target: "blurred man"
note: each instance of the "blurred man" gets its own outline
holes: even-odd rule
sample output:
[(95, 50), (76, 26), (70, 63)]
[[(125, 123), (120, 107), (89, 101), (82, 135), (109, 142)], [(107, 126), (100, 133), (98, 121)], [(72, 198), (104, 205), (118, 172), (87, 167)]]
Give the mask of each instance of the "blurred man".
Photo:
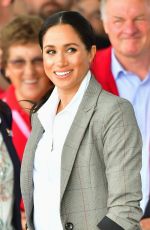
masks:
[(0, 0), (0, 29), (6, 24), (15, 16), (19, 14), (26, 13), (26, 6), (24, 2), (24, 0)]
[(82, 14), (91, 24), (96, 34), (96, 41), (97, 49), (104, 48), (108, 47), (110, 44), (109, 40), (104, 30), (103, 23), (101, 19), (100, 4), (100, 0), (73, 0), (72, 7), (69, 9), (74, 10)]
[[(13, 10), (12, 12), (13, 3), (12, 5), (13, 1), (14, 0), (0, 0), (0, 29), (9, 21), (10, 21), (13, 16)], [(8, 81), (2, 76), (1, 71), (1, 58), (2, 52), (0, 48), (0, 93), (2, 93), (9, 85)]]
[(10, 4), (14, 1), (10, 0), (0, 0), (0, 29), (4, 24), (5, 26), (6, 22), (10, 20), (12, 16), (12, 4)]
[(54, 13), (63, 10), (67, 10), (69, 9), (72, 2), (72, 0), (24, 0), (24, 1), (26, 4), (28, 9), (28, 13), (32, 14), (36, 14), (41, 16), (41, 17), (45, 19), (45, 18)]
[[(141, 203), (141, 206), (146, 214), (144, 217), (150, 217), (150, 212), (148, 213), (148, 208), (147, 204), (150, 196), (150, 0), (118, 0), (120, 1), (112, 0), (102, 0), (102, 16), (105, 30), (108, 35), (112, 45), (112, 48), (97, 52), (92, 68), (94, 74), (99, 82), (102, 84), (103, 88), (111, 92), (129, 100), (132, 104), (134, 108), (138, 124), (141, 131), (143, 141), (142, 164), (142, 172), (141, 170), (142, 181), (143, 199)], [(149, 218), (141, 221), (142, 229), (145, 230), (150, 230), (150, 223)]]
[(25, 0), (14, 0), (13, 6), (13, 10), (14, 16), (17, 16), (22, 14), (26, 14), (27, 12), (27, 7), (25, 2), (23, 1)]

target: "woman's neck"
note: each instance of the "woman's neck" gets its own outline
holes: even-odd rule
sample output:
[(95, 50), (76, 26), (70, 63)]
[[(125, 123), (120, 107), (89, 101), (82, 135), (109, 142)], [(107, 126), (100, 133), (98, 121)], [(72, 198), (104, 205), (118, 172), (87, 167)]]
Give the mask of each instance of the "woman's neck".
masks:
[(58, 89), (57, 88), (58, 92), (58, 93), (60, 100), (57, 111), (57, 113), (63, 110), (70, 102), (77, 92), (78, 89), (72, 90), (65, 90), (67, 91)]

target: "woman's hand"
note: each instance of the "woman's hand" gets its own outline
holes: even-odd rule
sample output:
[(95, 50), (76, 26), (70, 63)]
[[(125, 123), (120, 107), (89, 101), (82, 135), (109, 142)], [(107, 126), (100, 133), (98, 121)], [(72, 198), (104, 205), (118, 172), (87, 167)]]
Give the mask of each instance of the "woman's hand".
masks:
[(21, 211), (21, 220), (22, 226), (22, 230), (26, 230), (26, 219), (25, 212), (23, 211)]
[(142, 219), (140, 222), (140, 223), (142, 230), (150, 230), (150, 218), (144, 218), (146, 219)]

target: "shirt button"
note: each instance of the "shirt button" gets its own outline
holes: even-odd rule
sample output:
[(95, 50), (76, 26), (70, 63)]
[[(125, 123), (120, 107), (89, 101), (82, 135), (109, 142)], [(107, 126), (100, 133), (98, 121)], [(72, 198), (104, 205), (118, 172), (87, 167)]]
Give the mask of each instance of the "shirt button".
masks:
[(74, 227), (72, 223), (66, 223), (65, 225), (65, 229), (68, 230), (73, 230), (73, 226)]

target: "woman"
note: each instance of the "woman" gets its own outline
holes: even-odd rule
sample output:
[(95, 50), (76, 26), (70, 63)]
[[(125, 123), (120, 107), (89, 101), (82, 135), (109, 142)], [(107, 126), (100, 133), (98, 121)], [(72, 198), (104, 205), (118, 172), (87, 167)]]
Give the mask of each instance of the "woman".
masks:
[(94, 230), (99, 229), (103, 230), (112, 229), (119, 230), (126, 229), (130, 230), (139, 229), (139, 221), (141, 217), (141, 211), (139, 203), (141, 199), (141, 185), (140, 180), (141, 158), (141, 138), (132, 107), (128, 101), (112, 95), (103, 90), (88, 70), (96, 52), (93, 31), (89, 23), (77, 12), (70, 12), (64, 11), (53, 15), (44, 22), (39, 35), (39, 41), (42, 51), (45, 71), (50, 80), (54, 83), (55, 87), (51, 95), (33, 110), (32, 121), (32, 132), (26, 147), (22, 164), (21, 183), (23, 199), (24, 199), (28, 228), (38, 230), (57, 229)]
[(30, 134), (31, 129), (29, 112), (31, 105), (30, 103), (25, 103), (25, 101), (30, 101), (35, 102), (41, 99), (46, 92), (52, 87), (52, 84), (45, 74), (43, 66), (42, 54), (38, 42), (38, 33), (43, 21), (40, 17), (36, 16), (21, 15), (15, 18), (1, 30), (0, 37), (0, 41), (2, 52), (2, 66), (6, 76), (11, 82), (10, 87), (0, 97), (8, 104), (12, 111), (13, 121), (12, 125), (13, 137), (13, 142), (17, 151), (19, 159), (22, 160), (22, 156), (24, 151), (25, 144)]
[[(22, 161), (23, 154), (25, 145), (30, 134), (31, 129), (29, 112), (32, 104), (27, 101), (35, 102), (40, 100), (45, 94), (52, 86), (52, 84), (45, 74), (43, 66), (43, 61), (41, 51), (38, 42), (38, 33), (43, 21), (40, 17), (36, 16), (21, 15), (15, 18), (1, 30), (0, 37), (0, 43), (2, 50), (2, 66), (6, 76), (11, 82), (10, 86), (0, 97), (3, 100), (8, 104), (11, 109), (12, 113), (12, 127), (13, 135), (12, 139), (20, 161)], [(21, 204), (22, 216), (22, 220), (24, 220), (24, 209), (23, 204)]]
[(11, 111), (7, 105), (2, 101), (0, 99), (0, 229), (3, 230), (7, 229), (12, 230), (22, 230), (21, 226), (20, 207), (21, 192), (20, 191), (20, 162), (17, 156), (16, 152), (12, 143), (12, 137), (11, 126), (12, 120)]

